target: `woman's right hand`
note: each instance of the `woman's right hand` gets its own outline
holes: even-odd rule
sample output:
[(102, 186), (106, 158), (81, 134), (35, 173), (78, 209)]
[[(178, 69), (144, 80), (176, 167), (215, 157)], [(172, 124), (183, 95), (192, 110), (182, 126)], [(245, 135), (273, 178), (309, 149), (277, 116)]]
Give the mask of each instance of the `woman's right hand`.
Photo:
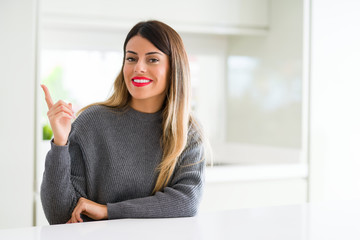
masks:
[(54, 136), (54, 142), (56, 145), (63, 146), (67, 144), (68, 138), (71, 128), (71, 119), (75, 118), (71, 103), (68, 104), (61, 100), (54, 104), (51, 97), (48, 89), (45, 85), (41, 85), (42, 88), (45, 94), (45, 99), (49, 110), (47, 114)]

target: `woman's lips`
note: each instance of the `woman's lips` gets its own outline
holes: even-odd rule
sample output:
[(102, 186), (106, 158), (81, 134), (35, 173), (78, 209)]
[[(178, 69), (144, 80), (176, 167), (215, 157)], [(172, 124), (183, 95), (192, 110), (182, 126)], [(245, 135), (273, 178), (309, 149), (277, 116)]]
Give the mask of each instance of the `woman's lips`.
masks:
[(144, 77), (134, 77), (132, 80), (132, 84), (137, 87), (141, 87), (146, 86), (152, 83), (152, 80), (148, 78)]

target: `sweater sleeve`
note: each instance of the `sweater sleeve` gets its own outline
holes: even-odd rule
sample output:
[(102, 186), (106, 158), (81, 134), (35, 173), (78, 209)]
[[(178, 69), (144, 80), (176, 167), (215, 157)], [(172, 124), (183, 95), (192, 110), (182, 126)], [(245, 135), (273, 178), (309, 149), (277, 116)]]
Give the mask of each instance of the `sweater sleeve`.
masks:
[(45, 215), (50, 224), (58, 224), (65, 223), (70, 219), (72, 212), (76, 205), (79, 198), (82, 197), (86, 197), (86, 189), (83, 156), (79, 144), (77, 143), (74, 131), (70, 133), (68, 144), (64, 146), (57, 146), (51, 140), (51, 149), (46, 156), (45, 165), (45, 169), (41, 186), (41, 199)]
[(196, 143), (187, 147), (180, 157), (179, 165), (176, 167), (169, 185), (161, 191), (156, 192), (154, 195), (142, 198), (132, 199), (120, 202), (107, 204), (108, 210), (108, 215), (109, 219), (129, 218), (160, 218), (183, 217), (190, 217), (196, 215), (199, 203), (201, 198), (204, 179), (204, 171), (205, 161), (203, 161), (203, 144)]

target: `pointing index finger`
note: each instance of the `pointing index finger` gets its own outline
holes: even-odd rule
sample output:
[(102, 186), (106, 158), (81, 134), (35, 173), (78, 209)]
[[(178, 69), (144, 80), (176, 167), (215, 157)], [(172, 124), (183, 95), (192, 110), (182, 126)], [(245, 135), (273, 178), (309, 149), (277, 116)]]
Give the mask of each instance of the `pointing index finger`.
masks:
[(45, 94), (45, 99), (49, 109), (53, 106), (53, 102), (48, 89), (45, 85), (42, 84), (41, 86)]

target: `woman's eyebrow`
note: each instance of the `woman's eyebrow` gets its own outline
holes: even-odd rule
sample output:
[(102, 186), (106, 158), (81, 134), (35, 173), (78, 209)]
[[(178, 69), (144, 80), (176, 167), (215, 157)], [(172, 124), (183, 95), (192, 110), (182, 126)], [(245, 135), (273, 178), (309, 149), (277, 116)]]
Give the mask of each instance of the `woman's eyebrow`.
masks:
[[(159, 52), (149, 52), (144, 55), (151, 55), (156, 54), (163, 55), (163, 53)], [(126, 53), (130, 53), (133, 54), (138, 55), (136, 52), (129, 50), (127, 50)]]
[(163, 55), (163, 53), (159, 52), (149, 52), (144, 55), (149, 55), (156, 54)]
[(128, 53), (129, 53), (137, 55), (137, 53), (133, 51), (128, 50), (128, 51), (125, 52)]

